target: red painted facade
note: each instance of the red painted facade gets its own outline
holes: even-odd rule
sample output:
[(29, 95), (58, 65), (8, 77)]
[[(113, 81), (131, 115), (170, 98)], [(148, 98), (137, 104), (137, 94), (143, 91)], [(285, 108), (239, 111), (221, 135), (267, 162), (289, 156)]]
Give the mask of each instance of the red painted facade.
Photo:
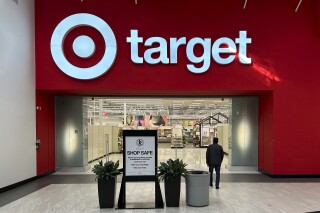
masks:
[(45, 93), (37, 92), (36, 99), (36, 104), (37, 108), (36, 115), (36, 137), (40, 142), (40, 148), (36, 151), (37, 165), (37, 173), (38, 175), (46, 173), (50, 171), (55, 171), (55, 138), (54, 109), (54, 96)]
[[(274, 0), (249, 1), (243, 10), (244, 0), (204, 1), (179, 0), (175, 1), (165, 0), (157, 1), (139, 0), (137, 5), (134, 0), (112, 1), (92, 0), (50, 0), (44, 1), (36, 0), (35, 10), (36, 38), (36, 85), (37, 93), (54, 95), (56, 94), (117, 95), (170, 95), (179, 96), (253, 95), (259, 95), (259, 169), (271, 174), (320, 174), (320, 166), (317, 159), (317, 153), (320, 148), (318, 131), (320, 95), (320, 39), (319, 35), (320, 23), (320, 4), (315, 0), (303, 1), (298, 12), (294, 12), (299, 0), (278, 1)], [(71, 78), (58, 69), (51, 56), (50, 49), (51, 34), (58, 23), (68, 16), (77, 13), (90, 13), (100, 17), (108, 23), (115, 35), (118, 47), (115, 63), (107, 73), (93, 80), (79, 80)], [(185, 52), (185, 47), (180, 47), (178, 53), (178, 64), (165, 65), (135, 64), (130, 60), (130, 45), (126, 41), (131, 29), (137, 29), (144, 40), (156, 36), (163, 37), (168, 41), (170, 37), (186, 37), (187, 41), (194, 37), (211, 38), (212, 42), (221, 37), (237, 38), (240, 30), (246, 30), (248, 37), (252, 38), (252, 44), (248, 44), (248, 56), (252, 58), (253, 65), (242, 65), (237, 60), (228, 65), (220, 65), (211, 60), (211, 67), (203, 74), (194, 74), (186, 69), (188, 62)], [(64, 49), (67, 59), (81, 68), (91, 66), (101, 59), (104, 49), (104, 44), (100, 34), (86, 26), (70, 31), (65, 41)], [(81, 34), (88, 34), (96, 43), (96, 54), (90, 59), (81, 59), (73, 54), (71, 46), (74, 37)], [(54, 134), (49, 134), (49, 143), (54, 143)], [(139, 55), (142, 56), (145, 49), (141, 44)], [(49, 131), (54, 132), (54, 125), (48, 125)], [(196, 47), (196, 53), (201, 54), (201, 48)], [(48, 100), (47, 105), (53, 107), (53, 102)], [(55, 118), (48, 112), (48, 120)], [(54, 161), (50, 161), (50, 168), (54, 168)], [(55, 147), (51, 144), (50, 152)]]

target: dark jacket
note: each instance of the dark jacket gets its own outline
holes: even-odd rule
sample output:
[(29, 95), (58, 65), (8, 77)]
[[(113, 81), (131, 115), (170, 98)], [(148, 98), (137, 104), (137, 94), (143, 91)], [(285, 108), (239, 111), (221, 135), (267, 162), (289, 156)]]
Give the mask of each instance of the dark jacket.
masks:
[(208, 146), (206, 153), (206, 161), (207, 165), (221, 165), (224, 155), (223, 147), (218, 144), (212, 144)]

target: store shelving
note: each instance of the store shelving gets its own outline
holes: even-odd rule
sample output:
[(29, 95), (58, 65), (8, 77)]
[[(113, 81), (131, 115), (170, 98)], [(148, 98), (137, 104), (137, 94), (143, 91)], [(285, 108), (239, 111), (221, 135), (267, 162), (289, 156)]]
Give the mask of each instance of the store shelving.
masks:
[(178, 137), (180, 138), (172, 138), (172, 141), (171, 148), (183, 148), (184, 147), (182, 138)]
[(172, 133), (172, 127), (170, 126), (163, 126), (158, 129), (158, 142), (161, 143), (171, 143)]

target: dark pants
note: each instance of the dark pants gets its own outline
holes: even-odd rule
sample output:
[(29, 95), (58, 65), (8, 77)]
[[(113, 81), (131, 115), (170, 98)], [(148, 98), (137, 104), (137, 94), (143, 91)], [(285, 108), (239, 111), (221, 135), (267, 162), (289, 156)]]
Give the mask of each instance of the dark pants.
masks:
[(216, 177), (215, 186), (218, 187), (219, 187), (220, 179), (220, 173), (221, 165), (209, 165), (210, 179), (210, 185), (213, 185), (213, 170), (214, 168), (216, 173)]

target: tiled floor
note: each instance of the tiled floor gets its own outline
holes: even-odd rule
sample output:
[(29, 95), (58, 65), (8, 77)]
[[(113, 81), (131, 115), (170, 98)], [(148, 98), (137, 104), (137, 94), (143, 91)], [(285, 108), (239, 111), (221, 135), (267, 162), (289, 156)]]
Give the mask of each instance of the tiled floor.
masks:
[[(254, 213), (267, 212), (273, 213), (280, 212), (298, 213), (305, 212), (320, 211), (320, 183), (223, 183), (219, 190), (210, 187), (209, 198), (210, 202), (209, 206), (203, 207), (191, 207), (186, 205), (185, 192), (185, 184), (182, 183), (180, 206), (179, 208), (149, 209), (151, 210), (134, 209), (123, 210), (111, 209), (99, 209), (97, 190), (97, 184), (52, 184), (18, 200), (0, 208), (0, 212), (31, 212), (35, 213), (40, 212), (124, 212), (128, 213), (131, 212), (139, 213), (146, 212), (154, 213), (152, 212), (186, 212), (190, 213), (197, 212), (250, 212)], [(152, 202), (154, 193), (153, 184), (149, 183), (137, 184), (132, 183), (127, 189), (127, 203), (142, 202)], [(164, 194), (163, 184), (161, 184), (162, 192)], [(118, 184), (118, 193), (120, 184)]]
[[(128, 213), (132, 212), (136, 213), (149, 212), (171, 212), (169, 213), (182, 212), (192, 213), (213, 212), (250, 212), (254, 213), (267, 212), (285, 212), (292, 213), (313, 212), (320, 211), (320, 179), (314, 178), (271, 178), (261, 174), (257, 171), (251, 172), (246, 171), (238, 172), (228, 171), (225, 167), (228, 163), (228, 158), (225, 157), (222, 168), (220, 190), (208, 186), (209, 190), (209, 206), (203, 207), (191, 207), (186, 204), (185, 185), (184, 179), (182, 179), (180, 204), (180, 208), (148, 209), (150, 210), (136, 209), (119, 210), (115, 209), (99, 209), (97, 190), (97, 185), (95, 181), (95, 177), (90, 170), (86, 172), (58, 172), (52, 175), (44, 177), (9, 191), (0, 194), (0, 212), (10, 213), (22, 212), (20, 213), (65, 212), (123, 212)], [(205, 153), (206, 149), (183, 149), (159, 148), (158, 161), (160, 162), (176, 156), (188, 164), (188, 169), (207, 170), (205, 162)], [(127, 203), (138, 203), (145, 202), (149, 203), (153, 201), (154, 193), (154, 184), (147, 182), (127, 183)], [(118, 154), (114, 154), (110, 156), (110, 160), (119, 160), (122, 168), (122, 155)], [(116, 203), (118, 198), (121, 176), (118, 176)], [(160, 183), (163, 198), (165, 201), (163, 183)]]

